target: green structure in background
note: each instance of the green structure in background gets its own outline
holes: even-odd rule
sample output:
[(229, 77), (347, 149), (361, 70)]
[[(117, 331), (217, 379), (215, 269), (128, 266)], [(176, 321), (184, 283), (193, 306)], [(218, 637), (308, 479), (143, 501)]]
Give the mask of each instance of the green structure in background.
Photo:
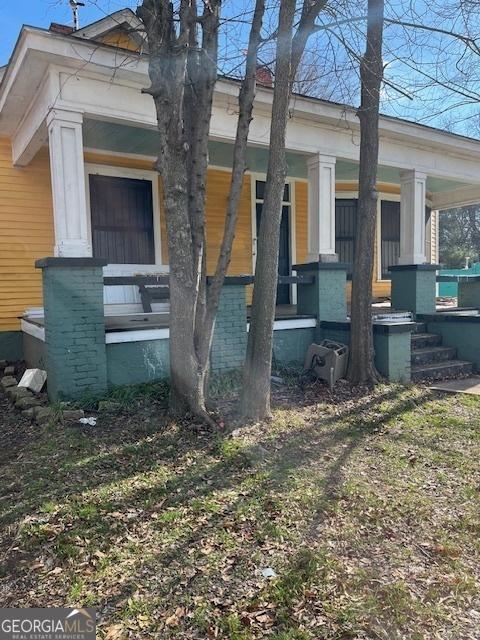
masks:
[(44, 305), (46, 362), (48, 379), (48, 392), (50, 400), (78, 398), (85, 393), (102, 394), (107, 390), (107, 366), (103, 296), (103, 268), (107, 261), (90, 258), (44, 258), (36, 262), (36, 268), (42, 268)]
[(391, 304), (394, 311), (410, 311), (415, 314), (422, 313), (435, 313), (436, 307), (436, 272), (439, 265), (425, 264), (420, 264), (416, 265), (401, 265), (390, 267), (392, 288), (391, 299)]
[[(469, 269), (442, 269), (438, 272), (440, 276), (446, 276), (453, 275), (457, 276), (480, 275), (480, 263), (474, 263)], [(443, 297), (458, 297), (458, 282), (439, 282), (438, 296)]]

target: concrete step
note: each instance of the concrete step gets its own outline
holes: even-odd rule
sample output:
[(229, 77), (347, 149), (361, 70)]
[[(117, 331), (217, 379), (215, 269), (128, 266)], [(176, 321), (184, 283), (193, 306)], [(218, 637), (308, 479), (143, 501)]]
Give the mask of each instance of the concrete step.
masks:
[(440, 346), (442, 343), (442, 338), (440, 335), (427, 333), (413, 333), (411, 338), (412, 350), (423, 349), (429, 347)]
[(424, 333), (428, 332), (427, 331), (426, 323), (420, 322), (416, 322), (415, 325), (413, 332), (415, 334)]
[(412, 366), (418, 366), (438, 362), (442, 362), (452, 360), (456, 357), (456, 351), (455, 347), (439, 346), (425, 348), (412, 350), (411, 361)]
[(453, 378), (463, 375), (470, 375), (473, 370), (473, 364), (470, 362), (458, 360), (448, 360), (450, 361), (431, 363), (426, 365), (412, 366), (411, 371), (411, 375), (412, 381), (429, 380), (435, 380)]

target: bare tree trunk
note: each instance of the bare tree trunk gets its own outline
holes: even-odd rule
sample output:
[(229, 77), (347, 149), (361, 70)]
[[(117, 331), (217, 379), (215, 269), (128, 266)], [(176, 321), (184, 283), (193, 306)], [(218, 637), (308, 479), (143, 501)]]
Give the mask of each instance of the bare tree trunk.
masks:
[(368, 0), (368, 18), (366, 51), (361, 63), (361, 105), (357, 112), (360, 122), (361, 139), (360, 152), (358, 212), (352, 285), (350, 354), (347, 377), (353, 383), (374, 383), (379, 379), (374, 363), (373, 331), (372, 322), (372, 286), (378, 193), (377, 188), (378, 154), (379, 148), (379, 117), (380, 91), (383, 75), (382, 48), (383, 44), (384, 0)]
[(246, 157), (248, 137), (252, 115), (256, 86), (256, 73), (259, 47), (261, 42), (261, 31), (265, 7), (265, 0), (256, 0), (256, 4), (248, 44), (245, 75), (239, 94), (239, 112), (236, 136), (233, 153), (232, 173), (225, 220), (223, 237), (215, 272), (208, 288), (208, 294), (204, 320), (199, 335), (199, 345), (200, 359), (203, 367), (208, 368), (209, 357), (213, 336), (214, 325), (222, 286), (231, 260), (232, 249), (238, 217), (239, 206), (246, 167)]
[(297, 30), (293, 36), (293, 22), (295, 14), (295, 0), (282, 0), (280, 6), (276, 58), (274, 91), (271, 122), (269, 156), (264, 200), (258, 238), (254, 289), (241, 401), (241, 413), (246, 420), (258, 420), (270, 417), (270, 385), (273, 337), (278, 276), (278, 262), (280, 227), (282, 211), (282, 200), (286, 174), (286, 160), (285, 147), (289, 105), (294, 77), (308, 38), (314, 30), (315, 19), (326, 4), (326, 0), (318, 0), (312, 3), (305, 0)]
[(255, 93), (255, 72), (265, 5), (263, 0), (257, 0), (250, 34), (245, 77), (242, 83), (239, 98), (239, 115), (232, 178), (224, 237), (215, 275), (211, 286), (207, 288), (205, 218), (206, 185), (208, 165), (208, 143), (218, 59), (218, 33), (220, 22), (220, 0), (203, 3), (203, 14), (198, 16), (196, 0), (180, 0), (178, 17), (170, 0), (144, 0), (136, 11), (145, 26), (149, 47), (149, 71), (151, 86), (146, 92), (152, 95), (156, 107), (160, 144), (157, 168), (162, 178), (170, 263), (170, 365), (171, 379), (170, 410), (175, 416), (191, 412), (212, 424), (205, 406), (205, 391), (209, 370), (209, 357), (217, 308), (222, 285), (230, 261), (246, 160), (247, 140)]
[(277, 42), (275, 81), (270, 134), (270, 148), (264, 200), (258, 240), (258, 258), (256, 266), (251, 319), (243, 384), (242, 413), (245, 418), (254, 420), (267, 417), (270, 413), (270, 377), (272, 354), (272, 339), (278, 276), (278, 253), (283, 191), (286, 177), (285, 139), (292, 80), (291, 68), (292, 60), (292, 30), (295, 11), (295, 0), (282, 0), (280, 8)]

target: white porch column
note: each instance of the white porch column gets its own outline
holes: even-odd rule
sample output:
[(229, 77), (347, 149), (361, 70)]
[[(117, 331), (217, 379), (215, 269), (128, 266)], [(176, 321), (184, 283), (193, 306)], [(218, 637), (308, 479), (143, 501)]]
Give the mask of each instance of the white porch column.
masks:
[(73, 112), (59, 109), (52, 109), (47, 117), (53, 201), (55, 237), (54, 255), (61, 257), (87, 257), (92, 256), (92, 249), (90, 241), (85, 188), (85, 178), (83, 148), (82, 127), (83, 117), (81, 113)]
[(426, 190), (426, 174), (411, 169), (411, 171), (402, 171), (400, 175), (401, 181), (401, 211), (400, 216), (401, 224), (399, 265), (423, 264), (426, 262), (425, 247), (425, 222)]
[(338, 257), (335, 251), (335, 170), (336, 160), (334, 156), (319, 154), (307, 160), (308, 172), (308, 251), (307, 262), (316, 262), (320, 261), (329, 262), (337, 261)]

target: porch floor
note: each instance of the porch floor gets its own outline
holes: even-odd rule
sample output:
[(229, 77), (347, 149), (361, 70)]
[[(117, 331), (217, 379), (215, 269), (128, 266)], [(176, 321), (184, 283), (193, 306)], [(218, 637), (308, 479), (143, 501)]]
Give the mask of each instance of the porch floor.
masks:
[[(106, 332), (156, 329), (161, 329), (168, 328), (170, 323), (170, 314), (167, 312), (155, 312), (151, 313), (138, 313), (107, 315), (105, 317)], [(275, 320), (292, 319), (301, 319), (315, 317), (310, 315), (298, 315), (296, 305), (279, 305), (276, 307)], [(372, 304), (372, 313), (387, 313), (392, 311), (389, 300)], [(460, 309), (439, 303), (437, 305), (437, 311), (448, 310), (451, 312), (472, 314), (472, 310)], [(40, 327), (44, 327), (44, 320), (43, 316), (35, 314), (36, 315), (27, 315), (23, 318), (31, 323)], [(250, 319), (251, 307), (247, 307), (247, 318)], [(350, 313), (350, 305), (348, 305), (348, 313)]]

